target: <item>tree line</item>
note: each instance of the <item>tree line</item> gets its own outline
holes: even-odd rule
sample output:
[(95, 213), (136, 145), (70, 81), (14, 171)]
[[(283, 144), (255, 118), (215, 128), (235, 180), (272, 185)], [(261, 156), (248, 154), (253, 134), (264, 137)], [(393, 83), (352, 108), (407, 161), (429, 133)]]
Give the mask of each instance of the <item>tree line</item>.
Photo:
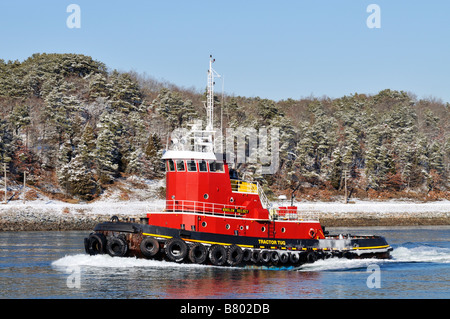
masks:
[[(170, 133), (177, 127), (186, 127), (194, 119), (205, 119), (206, 113), (202, 102), (206, 100), (205, 92), (183, 88), (132, 72), (111, 71), (101, 62), (81, 54), (35, 54), (22, 62), (0, 60), (0, 163), (6, 163), (11, 174), (19, 181), (25, 171), (28, 176), (28, 182), (44, 191), (60, 193), (85, 200), (92, 200), (119, 177), (130, 175), (137, 175), (147, 178), (164, 178), (164, 167), (160, 159)], [(279, 170), (273, 175), (261, 175), (259, 164), (241, 164), (235, 168), (242, 173), (248, 173), (263, 183), (269, 193), (275, 195), (283, 193), (300, 197), (306, 193), (319, 197), (332, 196), (342, 193), (345, 176), (352, 193), (358, 196), (377, 193), (426, 194), (438, 194), (437, 198), (448, 197), (450, 160), (449, 104), (433, 98), (419, 100), (411, 93), (386, 89), (374, 95), (353, 94), (339, 98), (313, 97), (275, 101), (256, 97), (226, 96), (223, 101), (216, 97), (215, 121), (222, 119), (224, 127), (280, 128)]]

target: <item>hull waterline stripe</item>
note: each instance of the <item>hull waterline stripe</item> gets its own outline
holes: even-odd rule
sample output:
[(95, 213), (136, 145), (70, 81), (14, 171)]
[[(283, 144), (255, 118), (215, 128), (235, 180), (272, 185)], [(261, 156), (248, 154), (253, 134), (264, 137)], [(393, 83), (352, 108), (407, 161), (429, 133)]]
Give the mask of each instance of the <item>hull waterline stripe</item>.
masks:
[(383, 245), (385, 246), (380, 246), (364, 247), (353, 247), (353, 250), (371, 249), (376, 249), (387, 248), (391, 246), (389, 245)]
[[(232, 245), (229, 243), (213, 242), (209, 241), (196, 240), (192, 239), (188, 239), (184, 238), (183, 240), (190, 242), (195, 242), (209, 244), (216, 244), (223, 245), (227, 246), (228, 245)], [(169, 239), (173, 237), (172, 236), (168, 236), (162, 235), (157, 234), (143, 233), (143, 235), (156, 237), (160, 237)], [(239, 244), (236, 246), (244, 247), (253, 248), (253, 245), (249, 245)]]
[[(191, 242), (195, 242), (207, 244), (215, 244), (227, 246), (228, 245), (232, 245), (229, 243), (215, 242), (198, 240), (190, 239), (183, 239), (186, 241)], [(377, 249), (389, 248), (391, 246), (389, 245), (385, 245), (381, 246), (361, 247), (352, 247), (353, 250)], [(158, 237), (170, 239), (172, 236), (161, 235), (157, 234), (143, 233), (143, 235), (148, 236)], [(253, 245), (236, 244), (238, 246), (246, 248), (253, 248)], [(325, 248), (324, 246), (323, 250), (339, 250), (336, 248)], [(296, 248), (292, 246), (292, 250), (296, 250)], [(307, 248), (300, 248), (303, 250), (307, 250)], [(311, 248), (314, 250), (318, 250), (318, 248)], [(262, 246), (260, 248), (262, 249), (266, 246)], [(343, 249), (348, 251), (348, 248)], [(281, 249), (285, 249), (287, 248), (283, 248)]]
[(160, 237), (169, 239), (173, 237), (174, 236), (169, 236), (157, 234), (143, 233), (142, 234), (146, 236)]

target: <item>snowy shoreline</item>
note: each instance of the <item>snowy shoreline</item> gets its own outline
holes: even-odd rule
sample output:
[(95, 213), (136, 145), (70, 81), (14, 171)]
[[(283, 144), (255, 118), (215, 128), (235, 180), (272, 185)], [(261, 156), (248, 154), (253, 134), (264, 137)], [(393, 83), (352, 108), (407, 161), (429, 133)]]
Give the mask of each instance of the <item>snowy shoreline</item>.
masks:
[[(89, 203), (72, 204), (53, 200), (36, 200), (23, 203), (19, 201), (13, 201), (7, 204), (0, 204), (0, 231), (38, 231), (61, 230), (83, 230), (90, 231), (99, 222), (106, 221), (116, 214), (120, 219), (127, 218), (135, 218), (137, 222), (156, 206), (164, 205), (164, 200), (146, 201), (128, 201), (106, 200)], [(422, 203), (406, 201), (357, 201), (347, 204), (339, 202), (302, 202), (296, 203), (299, 209), (307, 213), (315, 213), (319, 218), (323, 226), (330, 227), (351, 226), (404, 226), (427, 225), (450, 225), (450, 201), (441, 201)]]

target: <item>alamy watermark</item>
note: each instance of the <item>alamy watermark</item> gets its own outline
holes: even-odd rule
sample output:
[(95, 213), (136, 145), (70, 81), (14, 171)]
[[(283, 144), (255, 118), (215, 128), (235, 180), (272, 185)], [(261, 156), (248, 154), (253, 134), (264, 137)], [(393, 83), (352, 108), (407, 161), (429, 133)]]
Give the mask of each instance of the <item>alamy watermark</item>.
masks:
[(66, 286), (71, 289), (80, 289), (81, 287), (81, 268), (78, 266), (71, 266), (66, 269), (66, 273), (70, 274), (69, 275), (66, 280)]
[(367, 277), (366, 283), (367, 287), (371, 289), (376, 288), (381, 288), (381, 273), (380, 266), (376, 264), (370, 264), (367, 268), (367, 272), (371, 274)]
[(77, 4), (71, 4), (67, 6), (66, 11), (68, 13), (72, 13), (67, 17), (66, 22), (66, 24), (67, 28), (72, 29), (77, 28), (77, 29), (81, 28), (81, 9), (79, 5)]
[[(223, 153), (228, 164), (243, 164), (245, 163), (262, 165), (261, 170), (261, 174), (275, 174), (279, 166), (279, 128), (273, 127), (269, 129), (262, 127), (258, 129), (245, 127), (229, 128), (225, 128), (225, 136), (221, 130), (205, 131), (201, 130), (201, 121), (196, 121), (191, 130), (184, 128), (177, 128), (171, 133), (172, 149), (176, 150), (193, 151), (202, 151), (213, 152), (219, 155)], [(209, 139), (212, 134), (214, 136), (213, 140)]]
[(367, 13), (371, 13), (367, 18), (366, 23), (367, 27), (371, 29), (376, 28), (378, 29), (381, 28), (381, 10), (379, 5), (375, 4), (369, 4), (366, 9)]

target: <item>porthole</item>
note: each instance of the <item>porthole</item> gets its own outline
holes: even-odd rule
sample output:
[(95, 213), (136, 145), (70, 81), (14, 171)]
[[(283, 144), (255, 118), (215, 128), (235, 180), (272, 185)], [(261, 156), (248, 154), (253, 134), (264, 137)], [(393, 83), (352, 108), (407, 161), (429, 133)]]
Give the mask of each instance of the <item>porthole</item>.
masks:
[(206, 227), (207, 225), (207, 224), (204, 220), (201, 225), (203, 226), (201, 227)]
[(241, 225), (239, 228), (241, 231), (245, 228)]
[(286, 230), (283, 226), (281, 229), (282, 234), (283, 233), (287, 232), (286, 231)]
[(234, 198), (232, 196), (229, 201), (232, 203), (234, 202)]
[(230, 229), (230, 225), (228, 224), (226, 224), (226, 229), (229, 230)]
[(209, 197), (210, 196), (206, 193), (203, 195), (204, 199), (208, 199)]
[(261, 231), (264, 232), (266, 231), (266, 229), (263, 225), (263, 227), (261, 227)]

